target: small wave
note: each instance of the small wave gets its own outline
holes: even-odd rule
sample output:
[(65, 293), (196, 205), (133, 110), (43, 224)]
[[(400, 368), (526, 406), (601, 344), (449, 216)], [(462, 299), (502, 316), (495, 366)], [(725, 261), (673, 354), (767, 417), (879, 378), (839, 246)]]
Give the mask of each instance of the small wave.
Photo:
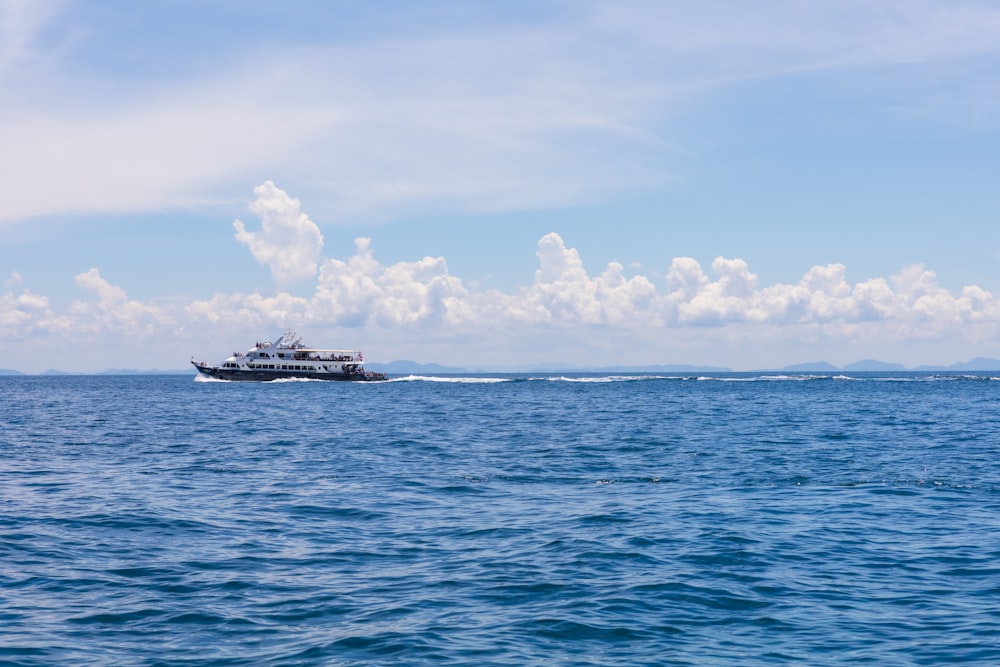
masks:
[(606, 376), (589, 376), (573, 377), (563, 376), (533, 377), (528, 379), (555, 382), (586, 383), (601, 383), (624, 382), (669, 380), (682, 380), (687, 378), (679, 376), (643, 375), (608, 375)]
[(513, 378), (505, 377), (450, 377), (409, 375), (409, 376), (397, 378), (392, 378), (387, 382), (411, 382), (422, 381), (427, 382), (450, 383), (483, 384), (508, 382), (513, 381)]
[(975, 382), (994, 381), (998, 380), (999, 378), (985, 375), (963, 374), (949, 375), (939, 374), (927, 377), (926, 380), (937, 381), (971, 381)]
[(983, 382), (999, 379), (997, 378), (984, 375), (939, 373), (926, 375), (922, 374), (911, 374), (896, 376), (878, 376), (866, 378), (874, 381), (887, 382), (960, 382), (964, 381)]
[[(769, 382), (799, 382), (822, 381), (887, 382), (909, 383), (918, 382), (1000, 382), (999, 376), (971, 374), (931, 374), (909, 373), (897, 375), (849, 374), (841, 373), (833, 375), (825, 374), (755, 373), (746, 372), (697, 375), (663, 374), (556, 375), (502, 374), (487, 376), (459, 375), (450, 376), (416, 375), (389, 378), (386, 382), (424, 382), (470, 384), (491, 384), (509, 382), (556, 382), (592, 384), (629, 382), (670, 381), (692, 381), (738, 383)], [(312, 378), (288, 377), (263, 382), (267, 384), (297, 382), (326, 382), (322, 379)], [(233, 382), (229, 380), (208, 377), (200, 374), (194, 377), (194, 382)]]
[(827, 380), (831, 379), (830, 376), (822, 375), (791, 375), (781, 374), (779, 375), (767, 374), (765, 375), (737, 376), (700, 376), (696, 379), (703, 381), (738, 382), (799, 382), (806, 381)]

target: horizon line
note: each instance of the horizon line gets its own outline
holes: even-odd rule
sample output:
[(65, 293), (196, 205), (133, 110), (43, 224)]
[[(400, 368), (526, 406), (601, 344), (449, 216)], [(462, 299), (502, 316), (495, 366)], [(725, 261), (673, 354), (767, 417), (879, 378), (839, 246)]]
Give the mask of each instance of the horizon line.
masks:
[[(417, 362), (410, 360), (396, 360), (389, 362), (370, 362), (365, 365), (385, 372), (408, 373), (418, 373), (431, 372), (449, 374), (488, 373), (492, 374), (555, 373), (682, 373), (686, 372), (709, 373), (752, 373), (775, 372), (824, 373), (849, 372), (867, 373), (874, 372), (983, 372), (1000, 371), (1000, 359), (978, 357), (968, 361), (949, 364), (922, 364), (910, 367), (894, 362), (886, 362), (874, 359), (866, 359), (839, 366), (823, 361), (795, 363), (779, 367), (765, 367), (737, 370), (728, 367), (698, 364), (653, 364), (615, 365), (599, 367), (576, 366), (494, 367), (482, 367), (446, 366), (433, 362)], [(0, 376), (113, 375), (197, 375), (197, 370), (184, 368), (164, 369), (107, 368), (100, 370), (78, 371), (66, 371), (58, 369), (48, 369), (38, 372), (29, 372), (11, 368), (0, 368)]]

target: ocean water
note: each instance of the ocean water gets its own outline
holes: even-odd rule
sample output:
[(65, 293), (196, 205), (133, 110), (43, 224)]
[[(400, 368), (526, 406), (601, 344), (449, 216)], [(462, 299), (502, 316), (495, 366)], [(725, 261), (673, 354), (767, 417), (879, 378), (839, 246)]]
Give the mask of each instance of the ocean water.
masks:
[(1000, 378), (985, 375), (867, 374), (834, 377), (734, 374), (703, 377), (520, 376), (409, 378), (366, 384), (294, 381), (262, 384), (197, 381), (188, 376), (0, 377), (0, 665), (468, 665), (889, 665), (1000, 664)]

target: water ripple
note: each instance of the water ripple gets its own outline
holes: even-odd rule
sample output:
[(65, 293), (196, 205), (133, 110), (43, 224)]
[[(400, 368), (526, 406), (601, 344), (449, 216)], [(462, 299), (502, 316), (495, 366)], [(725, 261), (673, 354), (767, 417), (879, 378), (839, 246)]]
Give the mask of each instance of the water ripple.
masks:
[(183, 377), (4, 378), (0, 417), (0, 625), (0, 663), (15, 665), (495, 664), (598, 665), (997, 664), (1000, 627), (1000, 459), (999, 382), (984, 378), (739, 377), (718, 381), (623, 376), (391, 382), (374, 385), (194, 383)]

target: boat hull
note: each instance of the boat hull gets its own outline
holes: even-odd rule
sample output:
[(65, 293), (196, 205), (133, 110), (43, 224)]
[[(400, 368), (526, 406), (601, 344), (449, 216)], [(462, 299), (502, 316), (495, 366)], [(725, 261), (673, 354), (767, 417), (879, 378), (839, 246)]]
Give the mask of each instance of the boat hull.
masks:
[(218, 366), (196, 362), (191, 363), (202, 375), (215, 379), (230, 381), (259, 382), (266, 382), (284, 379), (304, 379), (330, 381), (355, 382), (362, 382), (383, 381), (388, 378), (383, 373), (355, 373), (313, 372), (301, 370), (241, 369), (222, 368)]

